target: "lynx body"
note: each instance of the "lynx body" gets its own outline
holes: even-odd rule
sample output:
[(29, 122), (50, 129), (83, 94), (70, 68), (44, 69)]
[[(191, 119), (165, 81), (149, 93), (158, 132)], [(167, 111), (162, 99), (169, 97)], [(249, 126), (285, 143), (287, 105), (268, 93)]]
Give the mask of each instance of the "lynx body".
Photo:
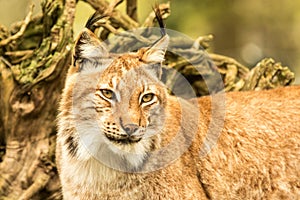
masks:
[[(264, 91), (240, 92), (226, 93), (224, 99), (220, 98), (224, 103), (223, 107), (212, 103), (212, 98), (219, 98), (218, 95), (186, 100), (169, 95), (160, 80), (161, 72), (161, 65), (168, 42), (168, 35), (164, 36), (151, 47), (143, 48), (136, 52), (119, 55), (110, 55), (91, 31), (84, 29), (80, 35), (75, 46), (75, 66), (70, 67), (60, 105), (60, 112), (58, 118), (57, 161), (64, 199), (126, 199), (130, 200), (141, 199), (300, 199), (300, 87), (296, 86)], [(210, 150), (201, 154), (209, 133), (216, 134)]]

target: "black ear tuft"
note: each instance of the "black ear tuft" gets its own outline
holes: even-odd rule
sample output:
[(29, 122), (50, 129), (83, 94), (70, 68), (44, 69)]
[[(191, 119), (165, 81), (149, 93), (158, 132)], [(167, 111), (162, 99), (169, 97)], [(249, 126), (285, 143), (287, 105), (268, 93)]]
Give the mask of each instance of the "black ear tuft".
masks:
[(99, 39), (94, 33), (97, 27), (96, 23), (103, 18), (107, 16), (105, 15), (101, 15), (100, 11), (96, 11), (88, 20), (85, 26), (87, 28), (83, 29), (77, 38), (75, 43), (74, 50), (73, 61), (73, 65), (76, 66), (76, 62), (80, 62), (84, 60), (85, 59), (92, 61), (94, 61), (98, 60), (103, 57), (107, 56), (108, 52), (106, 49), (106, 47)]
[(85, 26), (85, 27), (93, 32), (95, 32), (95, 31), (97, 27), (96, 25), (95, 27), (96, 22), (97, 22), (101, 19), (107, 16), (105, 15), (100, 15), (102, 14), (98, 11), (97, 11), (90, 17), (89, 18)]
[(151, 47), (145, 48), (144, 48), (139, 51), (140, 59), (141, 60), (148, 63), (160, 63), (164, 61), (164, 57), (169, 43), (169, 37), (166, 32), (161, 11), (158, 5), (154, 8), (153, 9), (156, 16), (157, 21), (160, 27), (160, 31), (162, 35), (162, 37), (155, 42), (154, 43)]
[(160, 30), (163, 38), (164, 35), (166, 35), (165, 25), (163, 19), (161, 11), (159, 7), (159, 5), (157, 5), (153, 8), (154, 14), (155, 12), (156, 19), (160, 27)]

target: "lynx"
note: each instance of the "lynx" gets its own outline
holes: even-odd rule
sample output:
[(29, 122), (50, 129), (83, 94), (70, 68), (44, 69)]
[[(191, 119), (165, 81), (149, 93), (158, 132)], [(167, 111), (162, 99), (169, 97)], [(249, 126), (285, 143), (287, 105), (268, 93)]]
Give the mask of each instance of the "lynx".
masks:
[(161, 67), (169, 40), (169, 36), (165, 34), (151, 46), (142, 48), (137, 51), (120, 54), (111, 54), (92, 31), (85, 29), (79, 35), (74, 48), (74, 66), (70, 67), (62, 97), (58, 118), (57, 153), (56, 157), (64, 199), (117, 199), (177, 199), (300, 199), (300, 86), (294, 86), (264, 91), (232, 92), (187, 100), (169, 94), (164, 84), (160, 81), (162, 73)]

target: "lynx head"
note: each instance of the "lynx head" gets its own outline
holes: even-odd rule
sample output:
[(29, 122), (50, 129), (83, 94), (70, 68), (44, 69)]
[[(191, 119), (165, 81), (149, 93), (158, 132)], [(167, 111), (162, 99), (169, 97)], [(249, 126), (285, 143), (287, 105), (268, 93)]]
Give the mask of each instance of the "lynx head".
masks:
[[(142, 48), (135, 52), (130, 52), (122, 54), (115, 54), (109, 53), (94, 33), (85, 28), (80, 34), (75, 45), (74, 52), (74, 63), (75, 67), (76, 83), (73, 90), (73, 112), (76, 119), (76, 125), (79, 141), (77, 156), (80, 158), (88, 158), (90, 154), (97, 157), (103, 162), (109, 165), (120, 165), (124, 164), (136, 167), (141, 164), (148, 152), (156, 148), (159, 134), (164, 124), (166, 101), (166, 90), (164, 86), (160, 81), (162, 72), (161, 65), (167, 48), (169, 37), (165, 35), (151, 46)], [(84, 147), (87, 151), (79, 149)]]

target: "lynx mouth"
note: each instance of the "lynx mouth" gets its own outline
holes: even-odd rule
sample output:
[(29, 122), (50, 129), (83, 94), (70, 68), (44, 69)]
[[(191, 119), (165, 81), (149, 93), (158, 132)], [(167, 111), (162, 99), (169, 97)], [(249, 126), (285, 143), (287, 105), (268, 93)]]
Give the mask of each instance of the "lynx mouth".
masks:
[(113, 137), (112, 135), (106, 134), (104, 135), (111, 141), (118, 144), (131, 144), (139, 142), (142, 138), (140, 137), (131, 136), (119, 138)]

